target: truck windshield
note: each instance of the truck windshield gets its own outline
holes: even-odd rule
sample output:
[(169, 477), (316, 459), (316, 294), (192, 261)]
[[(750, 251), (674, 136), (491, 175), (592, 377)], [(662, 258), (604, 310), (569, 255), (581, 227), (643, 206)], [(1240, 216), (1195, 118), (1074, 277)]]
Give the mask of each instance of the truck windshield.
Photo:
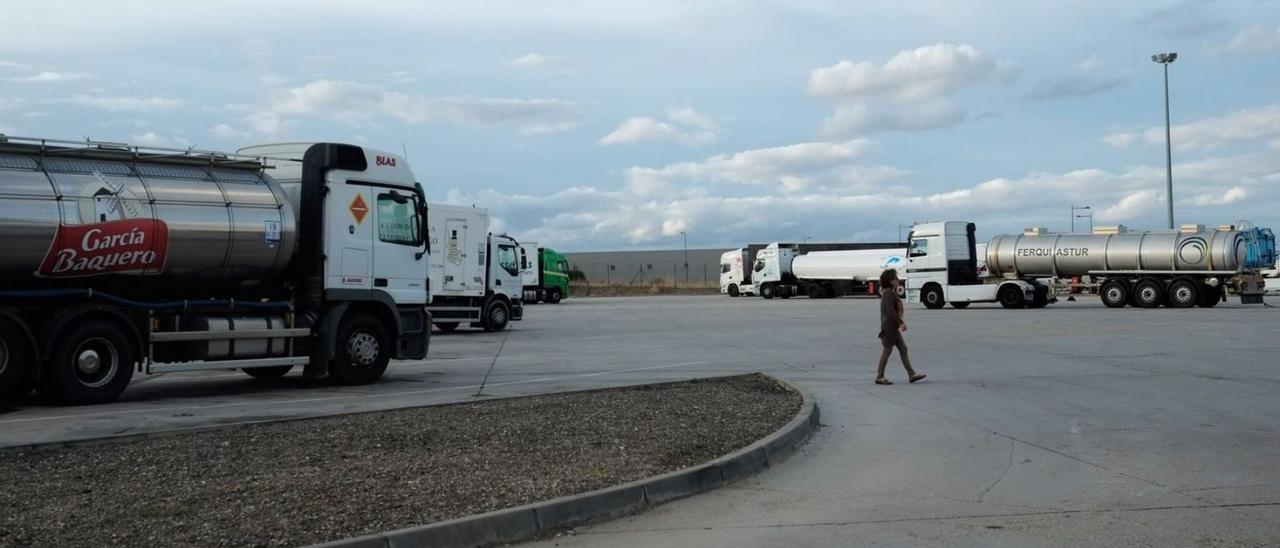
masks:
[(520, 270), (515, 247), (508, 245), (498, 245), (498, 260), (499, 266), (512, 275), (519, 275)]
[(378, 238), (384, 242), (418, 247), (422, 243), (419, 228), (420, 224), (418, 218), (416, 204), (409, 198), (392, 193), (382, 193), (377, 196), (378, 218)]
[(909, 256), (912, 257), (928, 256), (928, 242), (924, 239), (911, 240)]

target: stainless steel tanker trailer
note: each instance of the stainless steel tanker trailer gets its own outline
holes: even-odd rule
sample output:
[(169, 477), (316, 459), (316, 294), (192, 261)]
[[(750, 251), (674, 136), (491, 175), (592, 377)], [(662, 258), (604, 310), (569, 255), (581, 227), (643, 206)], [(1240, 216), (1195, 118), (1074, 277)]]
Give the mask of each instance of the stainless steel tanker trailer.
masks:
[(1197, 226), (1178, 231), (1122, 232), (1107, 234), (1053, 234), (1030, 229), (1020, 235), (997, 235), (989, 241), (986, 251), (987, 277), (977, 276), (973, 223), (960, 222), (926, 223), (913, 228), (907, 271), (909, 296), (931, 308), (940, 308), (948, 302), (962, 308), (972, 302), (997, 302), (1009, 308), (1045, 306), (1052, 299), (1043, 280), (1087, 276), (1099, 283), (1102, 302), (1109, 307), (1211, 307), (1224, 299), (1228, 286), (1246, 303), (1261, 303), (1264, 291), (1261, 271), (1275, 261), (1275, 239), (1270, 229), (1228, 225), (1210, 231)]
[(300, 365), (307, 376), (327, 375), (342, 384), (368, 384), (381, 378), (391, 358), (420, 359), (427, 354), (430, 328), (426, 283), (425, 199), (403, 157), (350, 145), (323, 143), (308, 146), (301, 161), (282, 161), (204, 152), (143, 149), (117, 144), (0, 138), (0, 340), (0, 399), (34, 388), (61, 404), (111, 402), (126, 388), (133, 374), (237, 368), (259, 379), (275, 379)]

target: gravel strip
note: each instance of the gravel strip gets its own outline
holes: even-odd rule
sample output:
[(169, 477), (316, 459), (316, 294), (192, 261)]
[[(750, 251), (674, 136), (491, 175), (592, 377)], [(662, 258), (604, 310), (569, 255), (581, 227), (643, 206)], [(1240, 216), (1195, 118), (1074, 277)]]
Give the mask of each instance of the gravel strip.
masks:
[(455, 518), (620, 484), (706, 462), (761, 439), (781, 427), (799, 411), (802, 396), (759, 374), (724, 378), (420, 408), (261, 425), (95, 446), (0, 454), (0, 546), (290, 546), (322, 542)]

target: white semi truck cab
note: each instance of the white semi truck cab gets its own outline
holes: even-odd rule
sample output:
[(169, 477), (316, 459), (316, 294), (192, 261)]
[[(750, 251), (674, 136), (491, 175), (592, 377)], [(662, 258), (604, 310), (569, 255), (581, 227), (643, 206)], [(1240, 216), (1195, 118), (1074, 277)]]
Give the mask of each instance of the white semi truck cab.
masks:
[(916, 224), (910, 233), (905, 272), (900, 272), (900, 277), (905, 277), (908, 303), (922, 303), (928, 308), (940, 308), (949, 303), (956, 308), (964, 308), (975, 302), (982, 303), (1000, 302), (1005, 308), (1042, 307), (1051, 302), (1047, 286), (1020, 279), (995, 279), (981, 274), (986, 260), (980, 260), (977, 253), (980, 246), (975, 240), (975, 224), (966, 222), (949, 221)]

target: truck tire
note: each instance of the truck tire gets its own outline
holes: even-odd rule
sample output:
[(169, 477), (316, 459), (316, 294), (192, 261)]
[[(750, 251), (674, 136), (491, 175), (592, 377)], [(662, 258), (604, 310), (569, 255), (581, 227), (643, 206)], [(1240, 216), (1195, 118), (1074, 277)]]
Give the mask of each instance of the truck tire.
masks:
[(1133, 299), (1135, 306), (1142, 308), (1158, 308), (1165, 300), (1165, 290), (1163, 285), (1160, 281), (1153, 278), (1146, 278), (1136, 283), (1133, 293)]
[(819, 299), (824, 297), (824, 292), (822, 287), (817, 285), (809, 285), (806, 292), (808, 298), (813, 299)]
[(940, 309), (947, 303), (940, 287), (932, 284), (923, 289), (921, 293), (921, 301), (928, 309)]
[(775, 295), (775, 290), (773, 284), (768, 284), (760, 287), (760, 293), (761, 297), (767, 300), (772, 299)]
[(265, 380), (278, 380), (287, 374), (295, 366), (287, 365), (285, 366), (259, 367), (255, 368), (248, 368), (242, 369), (243, 372), (256, 379)]
[(40, 392), (62, 405), (78, 405), (107, 403), (116, 400), (130, 382), (136, 361), (132, 342), (124, 329), (115, 323), (101, 319), (83, 319), (71, 324), (57, 336), (59, 344), (54, 347), (43, 376)]
[(459, 322), (434, 322), (434, 326), (442, 332), (452, 332), (456, 330), (459, 325)]
[(731, 297), (737, 297), (741, 294), (739, 289), (736, 284), (731, 284), (728, 288), (728, 295)]
[(1102, 285), (1099, 292), (1100, 298), (1104, 305), (1111, 308), (1122, 308), (1129, 302), (1129, 289), (1127, 284), (1120, 280), (1110, 280)]
[(329, 367), (330, 377), (336, 382), (343, 385), (361, 385), (376, 382), (384, 374), (393, 351), (392, 341), (385, 326), (375, 316), (361, 313), (352, 313), (343, 319), (337, 340), (336, 354)]
[(1037, 309), (1046, 307), (1049, 303), (1048, 288), (1043, 286), (1037, 286), (1033, 294), (1033, 299), (1028, 305), (1029, 308)]
[(954, 302), (954, 301), (950, 303), (953, 308), (959, 309), (963, 309), (968, 307), (972, 303), (968, 302)]
[(1014, 284), (1008, 284), (1001, 288), (998, 293), (998, 299), (1002, 307), (1008, 309), (1018, 309), (1026, 307), (1026, 300), (1022, 288)]
[(1168, 294), (1168, 306), (1175, 308), (1185, 308), (1194, 307), (1201, 300), (1200, 293), (1200, 284), (1190, 279), (1184, 278), (1180, 278), (1170, 284)]
[(23, 331), (11, 322), (0, 319), (0, 403), (8, 402), (13, 396), (30, 391), (29, 381), (32, 377), (30, 369), (28, 344), (23, 335)]
[(482, 318), (482, 326), (485, 331), (492, 332), (500, 332), (506, 328), (510, 320), (510, 307), (506, 302), (500, 299), (493, 299), (485, 308)]
[(546, 302), (553, 304), (559, 304), (563, 298), (563, 294), (560, 288), (551, 288), (546, 294)]
[(1215, 306), (1223, 300), (1223, 292), (1221, 287), (1214, 287), (1206, 285), (1201, 288), (1199, 295), (1198, 306), (1205, 308), (1211, 308)]

